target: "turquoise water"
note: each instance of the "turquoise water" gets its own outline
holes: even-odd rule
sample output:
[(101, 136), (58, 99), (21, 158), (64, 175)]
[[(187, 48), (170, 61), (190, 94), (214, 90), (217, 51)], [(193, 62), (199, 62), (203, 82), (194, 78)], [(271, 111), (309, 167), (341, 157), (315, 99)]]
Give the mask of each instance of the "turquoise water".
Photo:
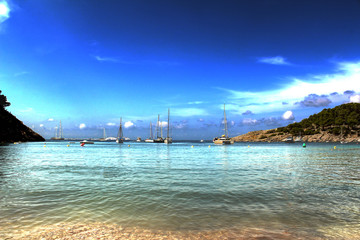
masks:
[(334, 150), (334, 144), (309, 144), (305, 149), (299, 144), (266, 143), (260, 144), (237, 143), (230, 146), (216, 146), (211, 143), (194, 143), (190, 142), (176, 143), (171, 145), (133, 142), (120, 145), (113, 143), (97, 143), (80, 147), (78, 142), (67, 147), (68, 142), (48, 142), (44, 148), (44, 143), (29, 143), (14, 145), (0, 146), (0, 230), (5, 234), (14, 230), (65, 222), (98, 222), (165, 231), (197, 231), (233, 228), (251, 228), (278, 229), (301, 233), (311, 237), (329, 238), (341, 236), (340, 230), (359, 237), (360, 219), (360, 145), (340, 145)]

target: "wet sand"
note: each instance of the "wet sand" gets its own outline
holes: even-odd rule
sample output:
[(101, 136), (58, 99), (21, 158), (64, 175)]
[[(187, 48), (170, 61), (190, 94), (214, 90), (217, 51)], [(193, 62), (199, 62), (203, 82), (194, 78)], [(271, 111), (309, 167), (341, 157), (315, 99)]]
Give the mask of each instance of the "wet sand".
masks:
[(159, 231), (144, 229), (133, 227), (124, 227), (114, 224), (97, 223), (83, 224), (63, 223), (59, 224), (35, 227), (31, 229), (19, 229), (15, 232), (9, 233), (0, 237), (2, 239), (12, 240), (25, 239), (33, 240), (44, 239), (52, 239), (76, 240), (80, 239), (84, 240), (97, 239), (106, 239), (113, 240), (117, 239), (140, 240), (159, 240), (168, 239), (172, 240), (189, 239), (232, 239), (236, 240), (247, 239), (265, 240), (303, 239), (359, 239), (357, 233), (356, 236), (347, 235), (341, 236), (343, 233), (335, 237), (324, 236), (318, 232), (312, 232), (311, 234), (300, 229), (292, 232), (287, 230), (274, 230), (255, 228), (249, 228), (237, 229), (233, 228), (217, 230), (199, 231)]

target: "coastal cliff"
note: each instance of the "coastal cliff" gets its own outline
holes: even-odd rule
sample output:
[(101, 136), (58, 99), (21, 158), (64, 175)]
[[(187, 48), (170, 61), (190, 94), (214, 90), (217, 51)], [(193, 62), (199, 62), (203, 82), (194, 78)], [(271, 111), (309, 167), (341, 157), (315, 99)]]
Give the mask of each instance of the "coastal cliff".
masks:
[(41, 136), (25, 125), (13, 115), (4, 108), (10, 105), (10, 104), (4, 95), (2, 95), (0, 90), (0, 143), (24, 142), (31, 141), (45, 141), (45, 139)]
[(37, 133), (25, 125), (19, 120), (14, 116), (6, 110), (0, 107), (0, 143), (22, 142), (33, 141), (45, 141), (45, 139)]
[(291, 137), (295, 140), (307, 142), (359, 142), (360, 138), (360, 103), (349, 103), (348, 104), (344, 104), (331, 109), (323, 109), (320, 113), (312, 115), (298, 123), (292, 123), (285, 127), (275, 128), (277, 129), (263, 130), (250, 132), (233, 138), (234, 141), (241, 142), (280, 142), (287, 138)]

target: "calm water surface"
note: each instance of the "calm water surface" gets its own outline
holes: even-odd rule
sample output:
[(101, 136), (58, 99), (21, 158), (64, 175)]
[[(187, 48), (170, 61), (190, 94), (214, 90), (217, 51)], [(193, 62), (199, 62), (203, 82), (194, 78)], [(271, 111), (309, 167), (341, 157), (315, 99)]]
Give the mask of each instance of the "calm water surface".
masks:
[(211, 143), (175, 143), (171, 145), (144, 143), (127, 143), (120, 145), (113, 143), (97, 143), (80, 147), (78, 142), (67, 147), (68, 142), (47, 142), (45, 148), (43, 143), (29, 143), (16, 145), (0, 146), (0, 236), (17, 229), (32, 228), (37, 226), (67, 222), (101, 222), (156, 230), (195, 231), (251, 227), (270, 229), (278, 229), (305, 233), (310, 236), (342, 238), (344, 231), (360, 237), (360, 163), (360, 145), (337, 145), (337, 149), (333, 150), (334, 144), (310, 144), (304, 149), (299, 144), (244, 144), (238, 143), (231, 146), (215, 146)]

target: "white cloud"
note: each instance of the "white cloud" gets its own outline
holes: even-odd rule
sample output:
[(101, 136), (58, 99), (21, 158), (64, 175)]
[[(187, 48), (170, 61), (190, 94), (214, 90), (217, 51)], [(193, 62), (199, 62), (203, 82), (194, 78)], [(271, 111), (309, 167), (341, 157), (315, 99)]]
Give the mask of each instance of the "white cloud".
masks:
[(360, 95), (354, 95), (350, 97), (350, 102), (353, 103), (360, 103)]
[(191, 101), (193, 102), (189, 102), (187, 103), (191, 105), (195, 104), (195, 105), (199, 104), (203, 104), (205, 102), (201, 101)]
[(117, 124), (110, 122), (105, 125), (109, 126), (115, 126)]
[(124, 126), (125, 128), (129, 128), (135, 126), (133, 122), (129, 121), (128, 121), (124, 123)]
[(39, 127), (42, 127), (40, 128), (44, 127), (44, 124), (40, 124)]
[(242, 122), (244, 125), (255, 125), (259, 124), (259, 121), (255, 119), (247, 118), (245, 119), (243, 119)]
[(106, 57), (94, 56), (93, 56), (97, 61), (104, 62), (118, 62), (119, 60), (115, 58)]
[(0, 23), (1, 23), (7, 20), (10, 16), (9, 17), (10, 9), (7, 2), (6, 1), (2, 1), (0, 0)]
[(49, 118), (47, 121), (51, 122), (55, 120), (53, 118)]
[(283, 119), (286, 120), (294, 120), (295, 118), (292, 111), (286, 111), (282, 116)]
[(79, 125), (80, 130), (81, 129), (82, 129), (86, 128), (86, 124), (82, 123)]
[(208, 115), (207, 111), (203, 109), (197, 108), (177, 108), (172, 110), (172, 115), (177, 116), (187, 117), (194, 116), (201, 116)]
[(258, 62), (263, 63), (265, 63), (275, 65), (290, 65), (289, 61), (288, 63), (287, 61), (284, 57), (280, 56), (276, 56), (274, 57), (264, 57), (258, 58)]
[[(260, 113), (278, 111), (282, 110), (286, 111), (289, 106), (283, 104), (284, 101), (293, 104), (301, 101), (307, 96), (311, 94), (324, 95), (329, 95), (328, 98), (333, 102), (339, 101), (341, 104), (340, 97), (330, 94), (336, 92), (344, 92), (350, 90), (357, 92), (360, 92), (360, 61), (357, 62), (346, 62), (338, 63), (337, 72), (332, 74), (326, 74), (311, 76), (303, 79), (293, 78), (291, 82), (279, 89), (268, 91), (254, 92), (240, 91), (225, 89), (221, 89), (229, 92), (229, 102), (234, 102), (238, 101), (240, 105), (232, 104), (233, 105), (227, 104), (226, 109), (232, 110), (241, 114), (250, 108), (254, 112)], [(300, 104), (296, 107), (302, 107)]]
[(163, 127), (165, 127), (169, 124), (165, 121), (160, 121), (159, 124)]

